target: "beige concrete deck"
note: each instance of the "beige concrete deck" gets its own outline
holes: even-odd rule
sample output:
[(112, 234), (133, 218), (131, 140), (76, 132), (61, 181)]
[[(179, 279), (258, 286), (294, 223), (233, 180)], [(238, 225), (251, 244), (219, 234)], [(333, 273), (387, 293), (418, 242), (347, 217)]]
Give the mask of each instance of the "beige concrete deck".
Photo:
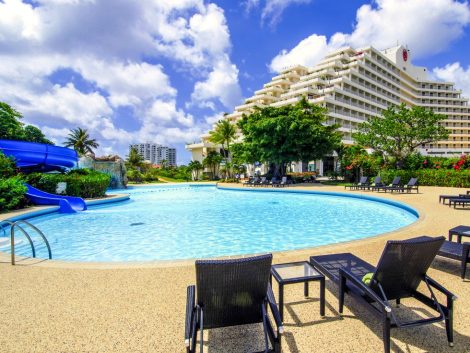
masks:
[[(0, 353), (31, 352), (184, 352), (183, 330), (186, 286), (195, 282), (193, 262), (163, 263), (159, 262), (135, 265), (128, 268), (123, 266), (66, 264), (58, 261), (20, 261), (18, 266), (10, 266), (8, 255), (2, 254), (0, 258)], [(336, 287), (327, 281), (327, 302), (326, 317), (319, 317), (318, 284), (311, 284), (310, 298), (303, 298), (302, 284), (287, 286), (285, 290), (285, 334), (283, 340), (283, 352), (382, 352), (381, 324), (353, 300), (347, 299), (344, 315), (340, 316), (337, 311)], [(422, 215), (419, 221), (404, 229), (374, 238), (304, 250), (274, 254), (275, 263), (308, 259), (309, 255), (339, 252), (351, 252), (375, 264), (387, 239), (402, 239), (419, 235), (446, 235), (449, 228), (462, 224), (470, 224), (470, 210), (455, 210), (437, 203), (438, 194), (459, 193), (460, 189), (421, 187), (419, 195), (380, 195), (396, 200), (405, 202), (419, 210)], [(392, 351), (405, 353), (424, 352), (470, 352), (470, 272), (465, 283), (460, 280), (458, 262), (437, 259), (428, 274), (459, 296), (455, 309), (455, 348), (448, 348), (443, 324), (404, 330), (392, 330)], [(259, 341), (259, 327), (253, 330), (241, 329), (212, 330), (208, 336), (210, 342), (206, 347), (206, 352), (244, 352)], [(341, 187), (322, 187), (322, 190), (343, 191)], [(416, 306), (413, 301), (404, 301), (404, 306)]]

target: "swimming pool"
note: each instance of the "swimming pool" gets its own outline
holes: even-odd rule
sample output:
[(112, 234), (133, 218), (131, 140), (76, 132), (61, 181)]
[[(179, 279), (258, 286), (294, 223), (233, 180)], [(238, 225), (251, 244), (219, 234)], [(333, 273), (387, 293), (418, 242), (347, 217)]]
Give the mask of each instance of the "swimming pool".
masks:
[[(76, 261), (140, 261), (203, 258), (257, 253), (297, 249), (364, 238), (391, 231), (409, 225), (418, 219), (413, 211), (400, 206), (371, 200), (316, 193), (298, 193), (227, 190), (218, 189), (214, 186), (193, 186), (192, 185), (137, 187), (124, 191), (131, 194), (131, 200), (119, 203), (90, 207), (87, 211), (74, 214), (63, 214), (55, 213), (28, 220), (45, 233), (51, 245), (53, 259)], [(16, 247), (17, 255), (30, 256), (32, 251), (26, 241)], [(37, 257), (47, 258), (47, 250), (37, 238)]]

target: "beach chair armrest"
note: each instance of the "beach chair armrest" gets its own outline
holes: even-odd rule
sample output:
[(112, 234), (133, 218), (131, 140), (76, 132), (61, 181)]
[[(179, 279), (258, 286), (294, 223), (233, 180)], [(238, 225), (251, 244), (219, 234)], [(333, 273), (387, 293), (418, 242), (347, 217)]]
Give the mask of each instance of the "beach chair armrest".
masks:
[(348, 280), (364, 292), (364, 294), (378, 304), (386, 313), (390, 313), (392, 309), (383, 299), (379, 297), (377, 293), (376, 293), (368, 286), (348, 271), (344, 269), (339, 269), (340, 281), (344, 279)]
[(272, 313), (273, 318), (276, 324), (278, 334), (282, 334), (284, 331), (283, 325), (278, 307), (277, 303), (276, 303), (271, 285), (268, 285), (267, 300), (269, 306)]
[(190, 346), (191, 339), (194, 339), (193, 324), (194, 320), (196, 319), (195, 314), (196, 316), (195, 297), (195, 287), (196, 286), (192, 285), (187, 287), (187, 299), (186, 306), (185, 329), (185, 343), (186, 347)]
[(446, 296), (448, 300), (452, 300), (453, 301), (457, 299), (458, 297), (454, 294), (448, 290), (436, 281), (426, 275), (425, 277), (427, 282), (430, 286), (434, 288)]

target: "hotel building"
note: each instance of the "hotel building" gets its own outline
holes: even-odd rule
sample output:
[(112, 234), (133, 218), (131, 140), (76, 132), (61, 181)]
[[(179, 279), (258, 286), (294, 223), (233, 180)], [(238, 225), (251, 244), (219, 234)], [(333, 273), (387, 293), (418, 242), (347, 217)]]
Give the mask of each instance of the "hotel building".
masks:
[(162, 164), (162, 161), (166, 161), (167, 165), (172, 166), (176, 166), (176, 149), (168, 147), (153, 143), (142, 143), (130, 145), (130, 148), (135, 148), (141, 157), (146, 161), (153, 164)]
[[(453, 83), (430, 80), (426, 68), (412, 65), (411, 60), (411, 51), (402, 45), (382, 51), (369, 47), (359, 49), (343, 48), (330, 53), (314, 67), (295, 66), (287, 68), (265, 85), (230, 114), (224, 117), (235, 123), (245, 114), (250, 114), (255, 106), (261, 107), (272, 106), (277, 107), (295, 103), (305, 96), (309, 102), (320, 105), (328, 109), (328, 124), (338, 123), (345, 144), (353, 144), (352, 135), (358, 125), (373, 116), (380, 116), (382, 111), (392, 105), (422, 106), (447, 117), (442, 124), (449, 130), (449, 139), (422, 146), (420, 152), (424, 154), (444, 156), (457, 156), (463, 153), (470, 153), (470, 108), (467, 98), (461, 96), (462, 91), (455, 88)], [(208, 151), (220, 148), (208, 142), (208, 135), (204, 135), (201, 142), (187, 145), (186, 148), (192, 152), (193, 160), (202, 160)], [(322, 173), (334, 168), (333, 157), (322, 161), (316, 161), (313, 168)], [(299, 162), (295, 170), (304, 171), (306, 166)]]

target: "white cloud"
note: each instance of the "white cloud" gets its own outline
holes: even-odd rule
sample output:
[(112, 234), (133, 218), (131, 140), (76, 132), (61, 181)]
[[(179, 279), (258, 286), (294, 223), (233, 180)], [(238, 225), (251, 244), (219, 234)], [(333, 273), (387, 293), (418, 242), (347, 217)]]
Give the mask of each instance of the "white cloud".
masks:
[[(306, 4), (311, 2), (313, 0), (265, 0), (264, 5), (261, 11), (261, 17), (262, 23), (269, 22), (270, 25), (273, 26), (277, 25), (281, 20), (284, 10), (288, 7), (295, 4)], [(250, 12), (254, 9), (260, 6), (261, 0), (246, 0), (244, 4), (246, 12)]]
[[(129, 143), (144, 140), (171, 143), (200, 134), (210, 127), (202, 118), (200, 127), (196, 129), (194, 116), (177, 106), (177, 102), (184, 102), (173, 85), (169, 65), (177, 67), (176, 74), (188, 76), (195, 84), (194, 91), (199, 99), (196, 105), (214, 110), (217, 105), (225, 105), (230, 110), (240, 99), (237, 67), (231, 63), (229, 55), (231, 48), (230, 35), (223, 10), (215, 4), (199, 0), (150, 1), (112, 0), (37, 0), (33, 6), (20, 0), (0, 0), (0, 84), (3, 100), (12, 105), (24, 114), (25, 121), (39, 126), (54, 139), (61, 140), (68, 129), (80, 126), (89, 129), (91, 135), (99, 140), (103, 151), (109, 151), (110, 146), (122, 153)], [(208, 82), (216, 84), (221, 90), (212, 92), (203, 86)], [(230, 70), (225, 76), (221, 71), (222, 65)], [(165, 68), (162, 57), (169, 63)]]
[(226, 56), (214, 65), (213, 70), (205, 81), (200, 81), (195, 84), (194, 91), (192, 94), (193, 101), (201, 103), (203, 105), (213, 98), (217, 98), (224, 106), (229, 108), (234, 106), (241, 101), (241, 91), (238, 84), (237, 84), (238, 70), (236, 66), (230, 63), (230, 62)]
[(434, 77), (440, 80), (451, 82), (455, 83), (456, 87), (457, 87), (463, 91), (463, 95), (470, 98), (470, 65), (466, 69), (458, 62), (454, 63), (445, 65), (444, 67), (437, 67), (433, 69), (433, 73)]
[(300, 42), (297, 46), (290, 50), (283, 50), (271, 61), (270, 68), (274, 71), (280, 71), (284, 66), (299, 64), (311, 66), (317, 63), (320, 57), (317, 53), (322, 53), (321, 57), (329, 51), (344, 46), (360, 47), (371, 45), (381, 50), (398, 44), (408, 44), (415, 57), (421, 57), (445, 50), (449, 44), (462, 36), (464, 28), (470, 23), (470, 10), (467, 2), (462, 2), (451, 0), (377, 0), (371, 4), (363, 5), (358, 9), (356, 16), (356, 23), (351, 33), (336, 33), (329, 40), (324, 36), (313, 34)]

